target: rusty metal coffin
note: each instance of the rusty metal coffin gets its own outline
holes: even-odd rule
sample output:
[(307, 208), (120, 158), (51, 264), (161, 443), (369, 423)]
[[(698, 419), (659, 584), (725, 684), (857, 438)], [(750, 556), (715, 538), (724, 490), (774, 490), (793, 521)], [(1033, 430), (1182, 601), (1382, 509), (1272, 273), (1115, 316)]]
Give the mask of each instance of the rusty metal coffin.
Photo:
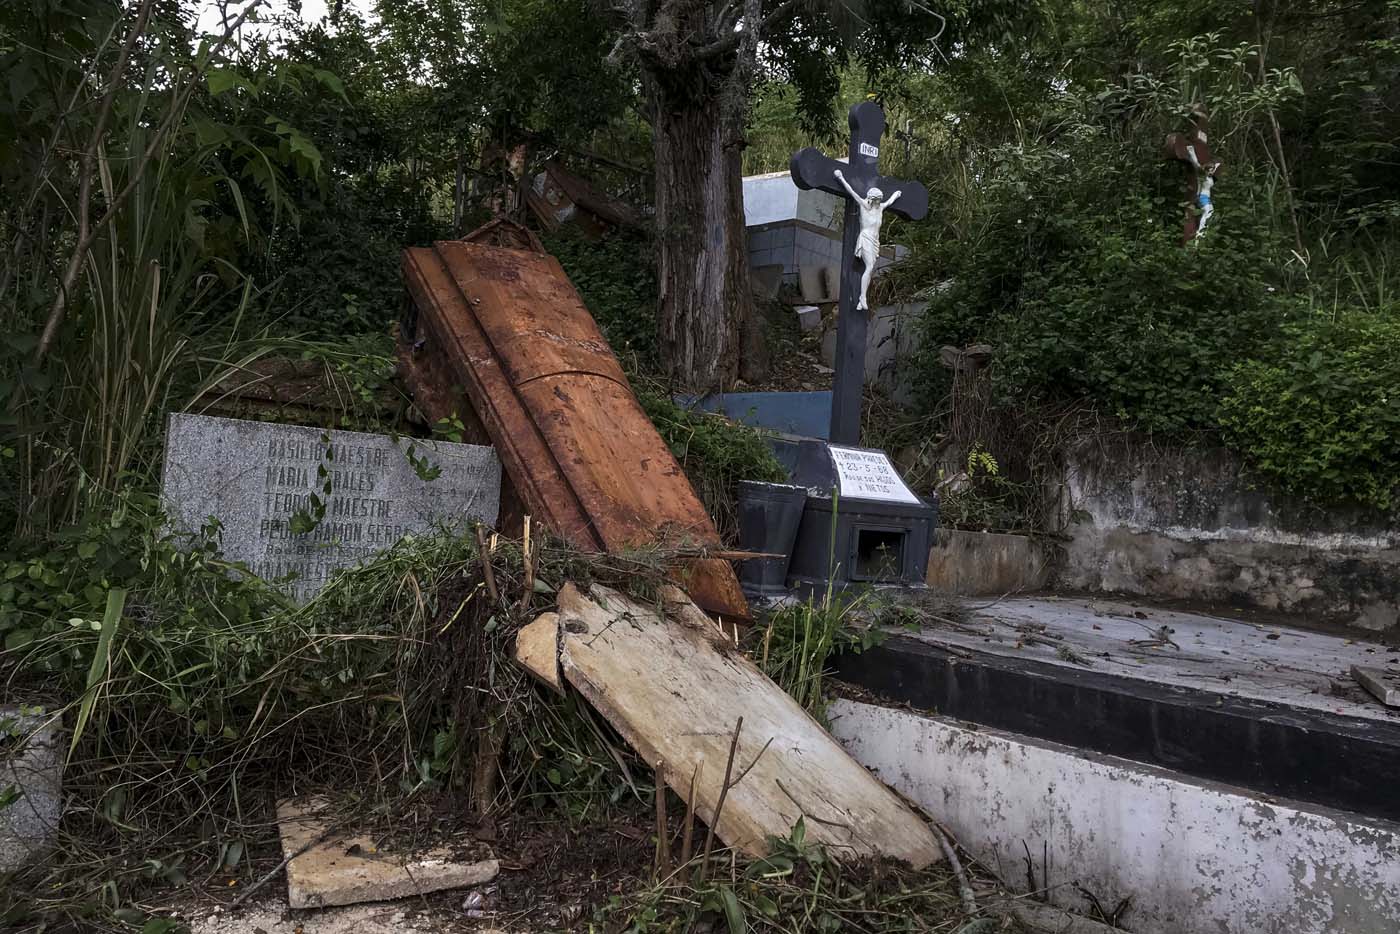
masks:
[[(405, 250), (402, 267), (414, 309), (412, 332), (400, 335), (400, 355), (417, 402), (433, 420), (459, 411), (463, 394), (500, 457), (523, 509), (570, 543), (587, 550), (614, 551), (653, 544), (719, 546), (718, 533), (679, 465), (639, 405), (617, 359), (555, 258), (546, 253), (459, 241)], [(692, 599), (708, 610), (733, 618), (748, 618), (748, 608), (730, 564), (720, 559), (692, 561), (683, 574)]]

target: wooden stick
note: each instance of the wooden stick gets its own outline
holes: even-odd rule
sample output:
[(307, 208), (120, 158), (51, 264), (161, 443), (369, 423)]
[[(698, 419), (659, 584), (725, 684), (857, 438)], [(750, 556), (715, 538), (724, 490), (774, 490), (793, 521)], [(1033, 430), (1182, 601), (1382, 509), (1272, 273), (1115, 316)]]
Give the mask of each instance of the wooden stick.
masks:
[(238, 896), (224, 911), (233, 912), (269, 883), (275, 877), (293, 860), (323, 842), (333, 834), (347, 826), (348, 820), (342, 820), (328, 826), (318, 835), (287, 856), (276, 866)]
[(522, 550), (524, 573), (523, 591), (519, 605), (522, 610), (527, 609), (533, 596), (534, 574), (534, 564), (531, 543), (531, 518), (528, 514), (523, 517), (523, 533)]
[(730, 787), (736, 787), (757, 764), (776, 737), (770, 737), (749, 765), (743, 769), (739, 775), (732, 781)]
[(706, 841), (700, 875), (701, 882), (705, 878), (712, 853), (715, 833), (731, 783), (731, 778), (743, 720), (741, 715), (736, 722), (728, 755), (725, 773), (716, 807), (707, 830)]
[(500, 754), (504, 739), (504, 719), (486, 725), (479, 735), (477, 752), (473, 767), (472, 791), (477, 815), (481, 818), (488, 818), (493, 810), (498, 788), (498, 781)]
[(706, 557), (717, 559), (734, 561), (765, 558), (784, 558), (789, 557), (784, 553), (774, 553), (732, 550), (706, 552)]
[(483, 569), (484, 579), (488, 594), (493, 603), (499, 603), (500, 595), (497, 589), (492, 566), (489, 556), (486, 540), (481, 525), (477, 524), (474, 528), (480, 557)]
[(693, 854), (693, 840), (695, 819), (695, 786), (701, 764), (697, 763), (691, 777), (687, 799), (687, 810), (685, 818), (680, 858), (680, 865), (685, 866), (690, 862)]
[(671, 855), (667, 808), (667, 791), (664, 774), (665, 768), (665, 760), (658, 760), (654, 769), (656, 826), (657, 840), (655, 858), (655, 879), (664, 881), (671, 873)]
[(943, 852), (948, 861), (958, 881), (959, 892), (964, 912), (969, 915), (976, 914), (978, 910), (973, 889), (952, 845), (952, 836), (941, 824), (934, 822), (933, 827)]

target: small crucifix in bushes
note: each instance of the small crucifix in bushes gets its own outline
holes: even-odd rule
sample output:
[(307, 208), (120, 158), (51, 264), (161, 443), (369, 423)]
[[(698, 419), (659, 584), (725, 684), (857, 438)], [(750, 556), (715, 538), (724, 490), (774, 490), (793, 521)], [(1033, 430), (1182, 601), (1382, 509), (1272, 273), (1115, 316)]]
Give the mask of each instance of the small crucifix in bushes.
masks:
[(849, 112), (850, 140), (846, 163), (828, 157), (814, 148), (804, 148), (791, 157), (790, 174), (798, 189), (818, 189), (843, 198), (846, 202), (839, 302), (839, 315), (830, 440), (839, 444), (858, 444), (868, 320), (867, 293), (879, 256), (879, 234), (886, 209), (909, 220), (920, 220), (927, 214), (928, 194), (923, 184), (880, 176), (878, 169), (879, 148), (885, 127), (885, 114), (879, 105), (868, 101), (853, 106)]
[(1187, 207), (1182, 240), (1183, 244), (1194, 241), (1204, 234), (1214, 214), (1212, 195), (1213, 186), (1223, 164), (1209, 148), (1207, 129), (1208, 114), (1199, 104), (1191, 113), (1192, 128), (1189, 132), (1168, 134), (1166, 145), (1168, 156), (1185, 164), (1191, 169), (1187, 184), (1189, 202)]

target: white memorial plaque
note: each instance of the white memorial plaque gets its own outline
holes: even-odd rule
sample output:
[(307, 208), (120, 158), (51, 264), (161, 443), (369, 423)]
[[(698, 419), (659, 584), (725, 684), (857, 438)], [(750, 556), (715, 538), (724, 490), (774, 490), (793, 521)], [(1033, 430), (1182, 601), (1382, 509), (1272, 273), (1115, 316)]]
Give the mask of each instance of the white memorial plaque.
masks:
[(897, 472), (886, 454), (880, 451), (841, 447), (832, 445), (828, 448), (839, 479), (841, 496), (852, 498), (919, 505), (921, 501), (907, 486)]

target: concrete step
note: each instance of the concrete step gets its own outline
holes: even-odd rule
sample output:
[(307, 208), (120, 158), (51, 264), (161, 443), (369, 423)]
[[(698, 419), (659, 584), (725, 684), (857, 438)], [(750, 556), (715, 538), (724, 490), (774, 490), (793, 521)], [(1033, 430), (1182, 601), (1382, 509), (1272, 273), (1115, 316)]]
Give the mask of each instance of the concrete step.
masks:
[(1351, 664), (1400, 668), (1400, 652), (1382, 645), (1321, 633), (1080, 598), (1030, 597), (1007, 599), (945, 626), (892, 637), (879, 647), (838, 659), (838, 676), (889, 699), (962, 720), (1169, 769), (1192, 776), (1389, 820), (1400, 820), (1400, 713), (1380, 705), (1350, 679)]

